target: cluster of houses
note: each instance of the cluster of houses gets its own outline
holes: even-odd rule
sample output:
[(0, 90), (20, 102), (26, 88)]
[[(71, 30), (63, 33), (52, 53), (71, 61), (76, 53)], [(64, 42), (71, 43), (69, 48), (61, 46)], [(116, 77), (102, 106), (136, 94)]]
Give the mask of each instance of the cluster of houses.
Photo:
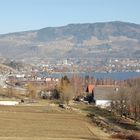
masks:
[(8, 76), (5, 82), (9, 85), (16, 86), (16, 85), (23, 86), (27, 83), (31, 82), (29, 83), (35, 83), (39, 85), (42, 85), (48, 83), (50, 84), (51, 82), (53, 86), (54, 83), (56, 83), (60, 80), (56, 78), (52, 78), (45, 76), (47, 77), (36, 76), (38, 75), (32, 75), (18, 74), (12, 74)]

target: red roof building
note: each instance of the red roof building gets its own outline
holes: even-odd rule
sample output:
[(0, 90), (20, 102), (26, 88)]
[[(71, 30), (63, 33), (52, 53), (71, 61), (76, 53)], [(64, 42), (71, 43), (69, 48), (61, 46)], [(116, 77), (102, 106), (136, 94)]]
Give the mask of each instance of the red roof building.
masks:
[(91, 93), (95, 92), (94, 91), (94, 85), (90, 84), (87, 86), (86, 92)]

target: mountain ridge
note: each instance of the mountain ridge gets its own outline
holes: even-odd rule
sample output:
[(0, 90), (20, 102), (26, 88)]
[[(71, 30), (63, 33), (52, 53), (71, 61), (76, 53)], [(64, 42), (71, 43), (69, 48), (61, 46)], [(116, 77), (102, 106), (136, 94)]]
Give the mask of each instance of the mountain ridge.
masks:
[(140, 24), (131, 22), (122, 21), (116, 20), (117, 21), (113, 21), (101, 22), (96, 22), (92, 23), (94, 22), (79, 23), (71, 23), (64, 25), (59, 25), (61, 26), (57, 25), (59, 26), (48, 26), (36, 29), (29, 30), (25, 30), (21, 31), (23, 30), (19, 31), (11, 32), (4, 33), (0, 33), (0, 36), (13, 34), (17, 34), (23, 32), (21, 33), (32, 32), (37, 31), (41, 29), (50, 28), (54, 28), (63, 27), (71, 25), (77, 25), (92, 24), (100, 24), (104, 23), (102, 24), (107, 23), (121, 23), (133, 25), (140, 26)]
[(55, 27), (50, 27), (42, 28), (38, 30), (25, 31), (5, 34), (0, 35), (0, 56), (11, 58), (15, 58), (34, 57), (49, 57), (53, 58), (70, 57), (87, 57), (91, 58), (103, 56), (114, 57), (140, 57), (139, 53), (140, 51), (140, 26), (139, 24), (117, 21), (113, 21), (111, 22), (107, 22), (85, 23), (69, 24), (65, 26)]

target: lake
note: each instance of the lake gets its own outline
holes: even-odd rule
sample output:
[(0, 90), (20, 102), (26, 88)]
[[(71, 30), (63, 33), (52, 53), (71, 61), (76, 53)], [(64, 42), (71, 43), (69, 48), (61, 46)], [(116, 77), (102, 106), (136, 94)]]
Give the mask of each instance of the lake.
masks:
[(67, 77), (72, 77), (74, 75), (79, 75), (83, 77), (87, 76), (88, 75), (91, 77), (92, 76), (96, 78), (103, 79), (110, 78), (116, 80), (126, 80), (130, 78), (133, 78), (140, 77), (140, 72), (114, 72), (108, 73), (90, 72), (82, 72), (80, 73), (51, 73), (53, 74), (41, 73), (45, 76), (47, 76), (55, 78), (60, 78), (65, 75), (69, 76)]

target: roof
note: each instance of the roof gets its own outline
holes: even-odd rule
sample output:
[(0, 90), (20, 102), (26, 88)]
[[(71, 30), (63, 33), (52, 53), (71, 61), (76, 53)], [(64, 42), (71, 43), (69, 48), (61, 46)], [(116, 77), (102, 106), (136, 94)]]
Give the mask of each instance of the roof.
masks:
[(96, 86), (94, 90), (95, 99), (98, 100), (110, 100), (111, 98), (112, 96), (113, 98), (113, 94), (115, 93), (115, 87), (113, 86)]
[(92, 93), (94, 89), (94, 85), (90, 84), (87, 86), (87, 91), (88, 93)]

